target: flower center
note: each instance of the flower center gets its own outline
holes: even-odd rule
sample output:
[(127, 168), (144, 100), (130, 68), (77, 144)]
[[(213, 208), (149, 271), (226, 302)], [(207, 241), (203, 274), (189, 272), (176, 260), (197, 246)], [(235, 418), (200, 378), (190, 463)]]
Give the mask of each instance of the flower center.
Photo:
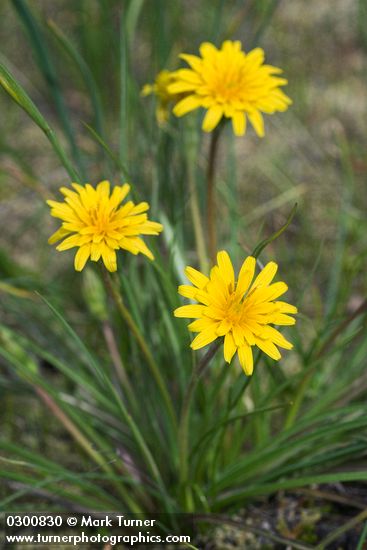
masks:
[(106, 236), (112, 228), (110, 226), (111, 218), (107, 210), (108, 209), (101, 208), (101, 205), (97, 205), (99, 206), (93, 207), (89, 210), (90, 225), (93, 227), (95, 235), (98, 235), (102, 237)]
[(227, 308), (227, 312), (226, 319), (234, 325), (240, 324), (243, 319), (244, 303), (241, 298), (240, 298), (233, 293), (228, 297)]
[(246, 86), (246, 77), (244, 74), (242, 67), (232, 67), (220, 72), (216, 75), (209, 78), (208, 87), (216, 101), (226, 103), (235, 100), (242, 100)]

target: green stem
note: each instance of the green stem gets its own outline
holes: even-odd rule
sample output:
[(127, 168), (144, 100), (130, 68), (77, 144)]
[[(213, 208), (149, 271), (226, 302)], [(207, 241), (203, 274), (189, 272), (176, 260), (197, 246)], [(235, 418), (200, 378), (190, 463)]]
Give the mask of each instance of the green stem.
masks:
[(189, 512), (192, 508), (191, 493), (187, 486), (188, 476), (188, 440), (189, 428), (190, 408), (194, 392), (201, 377), (212, 359), (215, 355), (220, 346), (220, 340), (210, 347), (206, 354), (202, 358), (193, 371), (184, 397), (180, 419), (179, 429), (178, 433), (179, 437), (180, 453), (180, 482), (185, 494), (185, 501)]
[(215, 186), (215, 171), (218, 147), (219, 138), (222, 126), (221, 124), (212, 132), (210, 141), (207, 174), (207, 222), (209, 257), (214, 264), (217, 251), (216, 229), (215, 225), (216, 217)]
[(174, 428), (177, 429), (177, 421), (170, 396), (160, 372), (159, 368), (154, 359), (142, 335), (129, 311), (126, 307), (116, 284), (108, 272), (102, 267), (103, 276), (107, 289), (114, 301), (122, 317), (131, 331), (150, 369), (160, 391)]
[(205, 238), (201, 218), (198, 192), (195, 179), (195, 168), (197, 164), (198, 143), (196, 127), (188, 123), (184, 136), (185, 138), (185, 149), (187, 153), (186, 157), (187, 169), (187, 174), (189, 186), (189, 201), (192, 220), (198, 257), (201, 271), (207, 274), (208, 266), (208, 260), (206, 252)]
[(194, 179), (193, 168), (192, 166), (188, 166), (189, 193), (190, 191), (190, 207), (194, 231), (196, 243), (197, 252), (199, 260), (200, 268), (202, 272), (207, 273), (208, 267), (208, 260), (206, 254), (205, 242), (201, 219), (199, 206), (198, 195)]

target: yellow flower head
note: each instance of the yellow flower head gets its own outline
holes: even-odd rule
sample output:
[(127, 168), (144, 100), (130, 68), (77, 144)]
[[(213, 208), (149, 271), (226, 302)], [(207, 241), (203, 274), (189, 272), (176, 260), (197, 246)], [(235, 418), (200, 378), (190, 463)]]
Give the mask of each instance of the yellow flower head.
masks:
[(287, 80), (278, 76), (283, 70), (272, 66), (264, 64), (264, 51), (260, 48), (255, 48), (247, 54), (241, 50), (241, 41), (225, 41), (219, 51), (213, 44), (205, 42), (200, 47), (201, 57), (181, 53), (181, 58), (187, 62), (191, 68), (178, 70), (175, 74), (176, 81), (167, 87), (171, 94), (186, 93), (186, 97), (177, 103), (172, 112), (179, 117), (200, 107), (207, 109), (202, 128), (207, 132), (211, 132), (218, 124), (223, 116), (232, 119), (234, 133), (239, 136), (244, 135), (246, 130), (246, 117), (248, 117), (258, 136), (264, 137), (264, 124), (261, 112), (272, 114), (277, 111), (285, 111), (291, 103), (290, 98), (286, 96), (279, 87), (287, 84)]
[(75, 191), (61, 186), (60, 191), (65, 197), (63, 203), (48, 199), (47, 203), (51, 208), (51, 215), (62, 220), (62, 226), (49, 239), (49, 244), (53, 244), (60, 240), (64, 239), (56, 248), (60, 251), (67, 250), (74, 247), (78, 248), (74, 263), (76, 271), (81, 271), (89, 258), (93, 261), (98, 261), (101, 257), (104, 264), (110, 272), (117, 271), (116, 250), (124, 249), (134, 254), (143, 253), (150, 259), (154, 259), (153, 255), (139, 235), (157, 235), (164, 229), (160, 223), (149, 221), (146, 213), (149, 208), (148, 203), (142, 202), (136, 205), (131, 200), (121, 206), (121, 203), (129, 192), (130, 186), (126, 183), (121, 186), (115, 186), (111, 194), (109, 181), (101, 181), (95, 189), (88, 183), (84, 185), (72, 184)]
[(157, 104), (156, 115), (158, 124), (162, 125), (167, 122), (169, 114), (169, 107), (171, 102), (175, 102), (182, 97), (182, 94), (169, 93), (168, 86), (175, 82), (175, 73), (167, 70), (162, 70), (157, 74), (154, 84), (146, 84), (141, 91), (141, 95), (144, 97), (154, 93), (157, 97)]
[(209, 344), (219, 337), (224, 336), (224, 358), (229, 364), (237, 351), (241, 365), (247, 376), (253, 373), (253, 360), (252, 347), (256, 346), (272, 358), (278, 361), (281, 356), (277, 346), (290, 350), (293, 346), (270, 324), (281, 325), (295, 325), (295, 319), (287, 314), (297, 314), (297, 308), (285, 302), (276, 300), (289, 288), (283, 281), (271, 284), (277, 270), (277, 263), (269, 262), (252, 283), (255, 271), (256, 259), (250, 256), (244, 261), (237, 280), (228, 252), (222, 251), (217, 254), (217, 264), (211, 270), (209, 277), (191, 267), (187, 267), (185, 273), (194, 286), (182, 285), (178, 289), (181, 295), (196, 301), (196, 305), (187, 305), (177, 308), (174, 313), (176, 317), (197, 318), (188, 327), (190, 331), (199, 333), (191, 343), (192, 349), (196, 350)]

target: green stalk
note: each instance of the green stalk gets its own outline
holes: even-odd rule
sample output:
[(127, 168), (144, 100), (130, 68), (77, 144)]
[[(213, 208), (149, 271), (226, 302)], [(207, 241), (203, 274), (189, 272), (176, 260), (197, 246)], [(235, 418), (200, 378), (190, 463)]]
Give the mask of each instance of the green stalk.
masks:
[(195, 178), (195, 168), (197, 164), (197, 132), (190, 126), (187, 132), (186, 148), (187, 154), (187, 174), (189, 186), (189, 198), (191, 214), (195, 237), (197, 253), (200, 265), (200, 269), (203, 273), (207, 273), (208, 267), (208, 259), (206, 253), (205, 239), (200, 212), (199, 201)]
[(220, 133), (223, 126), (222, 124), (215, 128), (215, 130), (211, 133), (209, 149), (209, 153), (206, 178), (207, 192), (207, 220), (208, 242), (209, 256), (212, 262), (215, 262), (217, 250), (216, 225), (216, 210), (215, 187), (215, 172), (219, 139)]
[(106, 270), (102, 268), (103, 277), (107, 290), (113, 299), (123, 319), (131, 331), (150, 369), (159, 389), (164, 402), (168, 411), (171, 422), (175, 429), (177, 429), (177, 422), (171, 399), (159, 369), (142, 335), (129, 311), (125, 305), (115, 282)]

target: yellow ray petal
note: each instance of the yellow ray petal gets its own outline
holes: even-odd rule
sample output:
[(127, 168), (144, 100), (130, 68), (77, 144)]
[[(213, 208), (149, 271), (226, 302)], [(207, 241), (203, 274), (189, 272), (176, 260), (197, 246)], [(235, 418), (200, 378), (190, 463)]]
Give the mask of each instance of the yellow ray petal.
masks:
[(108, 271), (113, 272), (117, 271), (117, 263), (116, 254), (115, 250), (112, 249), (105, 245), (102, 245), (102, 259), (104, 264)]
[(211, 319), (204, 317), (201, 318), (197, 319), (188, 325), (188, 329), (192, 332), (200, 332), (205, 330), (211, 327), (216, 328), (219, 324)]
[(48, 243), (50, 244), (54, 244), (61, 239), (70, 234), (70, 231), (64, 228), (65, 227), (61, 227), (48, 239)]
[(226, 251), (220, 251), (217, 255), (217, 262), (219, 270), (220, 275), (223, 281), (233, 290), (234, 286), (234, 271), (232, 263), (228, 254)]
[(195, 299), (197, 291), (197, 288), (194, 287), (190, 285), (181, 285), (178, 287), (178, 291), (181, 296), (191, 299)]
[(286, 302), (280, 301), (275, 301), (274, 304), (277, 308), (280, 313), (296, 314), (298, 311), (297, 307), (290, 304)]
[(92, 243), (91, 246), (91, 260), (96, 262), (97, 261), (99, 260), (102, 254), (102, 247), (100, 243)]
[(199, 271), (194, 268), (187, 266), (185, 270), (185, 274), (192, 284), (201, 289), (204, 288), (209, 281), (209, 278)]
[(246, 63), (249, 64), (256, 65), (260, 65), (264, 62), (265, 54), (263, 49), (258, 47), (250, 51), (246, 56)]
[(274, 328), (270, 326), (265, 326), (262, 331), (261, 335), (264, 339), (268, 339), (272, 341), (276, 345), (289, 350), (293, 348), (293, 345), (287, 340), (285, 338), (279, 331)]
[(82, 236), (78, 234), (75, 234), (68, 237), (59, 244), (56, 248), (59, 251), (64, 251), (75, 247), (79, 247), (84, 245), (90, 242), (90, 240), (91, 240), (89, 235), (83, 236)]
[[(202, 100), (195, 95), (190, 95), (178, 102), (173, 109), (173, 112), (176, 116), (181, 117), (189, 112), (194, 110), (201, 106)], [(171, 93), (176, 93), (175, 91)]]
[(184, 305), (174, 310), (174, 315), (175, 317), (186, 318), (198, 318), (202, 316), (204, 308), (204, 306), (198, 305)]
[(126, 183), (121, 186), (115, 186), (112, 192), (109, 202), (110, 209), (112, 210), (118, 206), (124, 199), (126, 197), (130, 190), (130, 185)]
[(236, 295), (243, 296), (247, 291), (250, 285), (254, 275), (255, 270), (256, 262), (255, 258), (249, 255), (243, 263), (239, 275), (236, 290)]
[(247, 345), (245, 345), (238, 348), (238, 354), (240, 363), (244, 371), (247, 376), (251, 376), (253, 372), (253, 356), (251, 347)]
[(158, 222), (154, 222), (149, 220), (140, 225), (139, 230), (140, 233), (146, 235), (158, 235), (159, 233), (163, 231), (163, 225)]
[(110, 193), (110, 182), (106, 180), (102, 181), (97, 185), (97, 190), (101, 196), (104, 196), (109, 197)]
[(261, 271), (257, 277), (256, 278), (251, 288), (251, 289), (259, 287), (264, 287), (269, 285), (273, 279), (277, 271), (278, 267), (278, 265), (274, 262), (269, 262)]
[(202, 68), (202, 61), (198, 56), (187, 54), (180, 54), (180, 58), (187, 62), (194, 70), (200, 73)]
[(135, 215), (143, 213), (149, 210), (149, 204), (146, 202), (141, 202), (134, 206), (134, 207), (130, 214), (133, 215)]
[(208, 58), (212, 59), (218, 52), (217, 48), (212, 44), (208, 42), (205, 42), (201, 44), (199, 49), (200, 53), (203, 58)]
[(208, 328), (197, 335), (191, 343), (191, 347), (194, 351), (195, 350), (199, 349), (209, 344), (218, 338), (215, 329), (216, 328)]
[(219, 308), (212, 305), (211, 305), (206, 308), (205, 313), (208, 317), (219, 320), (222, 320), (224, 315), (225, 315), (225, 309), (223, 308)]
[(260, 112), (258, 110), (248, 113), (248, 117), (251, 123), (255, 130), (256, 134), (260, 137), (264, 137), (265, 133), (264, 128), (264, 123), (263, 118)]
[(255, 303), (258, 303), (273, 300), (288, 291), (288, 286), (283, 282), (272, 283), (269, 287), (255, 289), (253, 295)]
[(234, 134), (237, 136), (241, 136), (245, 135), (246, 131), (246, 117), (245, 113), (239, 111), (235, 111), (231, 118), (232, 118), (232, 123)]
[(246, 340), (249, 345), (254, 345), (255, 343), (255, 338), (254, 334), (247, 325), (242, 325), (242, 329), (244, 333), (244, 336)]
[(270, 322), (277, 325), (281, 325), (285, 326), (289, 325), (290, 326), (295, 324), (296, 322), (295, 318), (289, 316), (285, 314), (280, 313), (277, 313), (270, 316), (271, 321)]
[(201, 303), (207, 306), (211, 304), (211, 299), (207, 292), (202, 290), (197, 290), (196, 288), (196, 300)]
[(237, 347), (235, 344), (232, 334), (230, 332), (225, 335), (224, 342), (224, 356), (226, 363), (230, 363), (237, 349)]
[(177, 80), (182, 80), (187, 82), (193, 84), (197, 85), (202, 83), (202, 80), (200, 76), (194, 71), (186, 68), (187, 69), (180, 69), (176, 72), (176, 76)]
[(210, 107), (207, 111), (204, 118), (202, 125), (202, 129), (206, 132), (210, 132), (217, 126), (223, 115), (223, 109), (221, 106), (215, 105), (217, 106)]
[(231, 323), (226, 319), (225, 319), (221, 321), (217, 329), (217, 335), (219, 336), (223, 336), (227, 334), (231, 329), (232, 327), (232, 323)]
[[(128, 239), (131, 243), (138, 251), (138, 252), (143, 254), (153, 261), (154, 257), (154, 256), (143, 240), (139, 237), (134, 237), (136, 238), (130, 238)], [(121, 242), (120, 245), (121, 247)]]
[(235, 344), (238, 346), (243, 346), (244, 344), (244, 332), (240, 326), (239, 325), (235, 325), (232, 329), (232, 332)]
[(269, 340), (262, 340), (261, 338), (257, 338), (256, 341), (256, 345), (265, 353), (273, 359), (278, 361), (281, 357), (281, 355), (279, 351), (275, 345)]
[(76, 271), (82, 271), (90, 255), (91, 248), (90, 244), (79, 247), (74, 259), (74, 266)]

